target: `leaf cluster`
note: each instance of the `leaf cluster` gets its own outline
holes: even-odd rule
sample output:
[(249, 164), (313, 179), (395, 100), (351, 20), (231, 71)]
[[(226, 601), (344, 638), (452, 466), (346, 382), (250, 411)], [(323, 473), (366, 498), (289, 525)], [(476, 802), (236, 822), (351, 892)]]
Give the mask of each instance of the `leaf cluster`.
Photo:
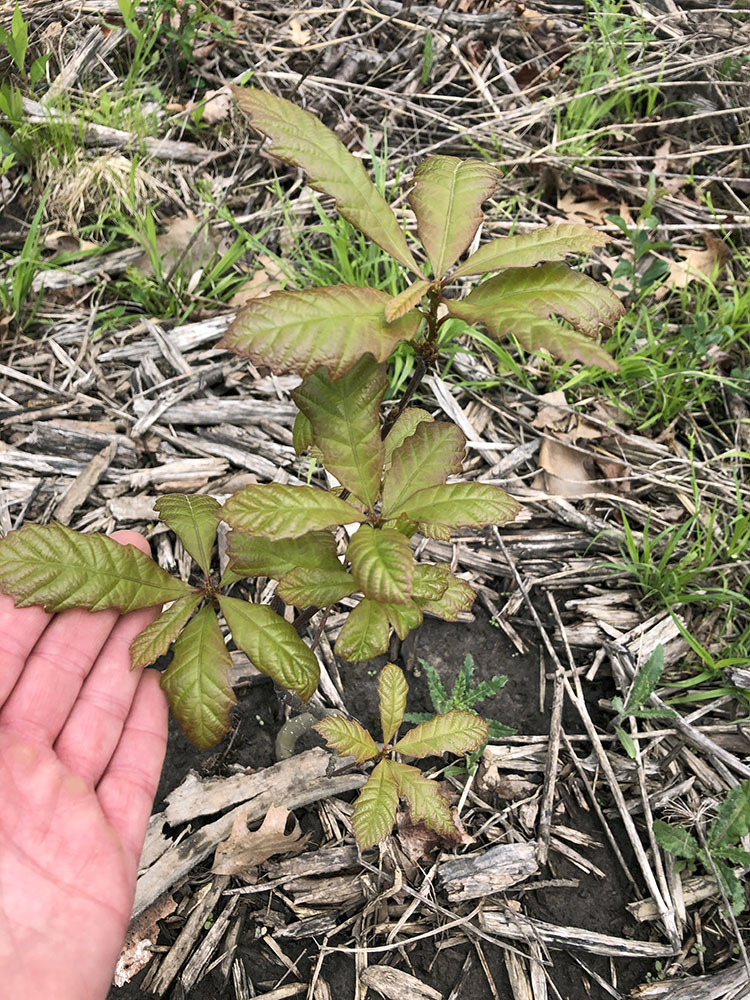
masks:
[(356, 721), (337, 716), (328, 716), (313, 727), (324, 736), (329, 746), (343, 756), (352, 756), (358, 764), (371, 760), (377, 761), (354, 806), (352, 824), (360, 849), (374, 846), (389, 834), (394, 824), (399, 798), (407, 799), (413, 823), (423, 821), (427, 827), (446, 837), (455, 836), (457, 832), (449, 804), (435, 782), (425, 777), (416, 766), (407, 765), (391, 756), (395, 753), (418, 759), (447, 753), (462, 754), (476, 749), (487, 741), (487, 724), (474, 712), (455, 709), (430, 717), (392, 744), (404, 718), (408, 686), (402, 671), (393, 663), (388, 663), (381, 672), (378, 681), (379, 708), (384, 744), (380, 748), (370, 733)]
[(656, 646), (650, 657), (638, 670), (635, 675), (625, 701), (619, 696), (612, 698), (612, 706), (617, 715), (614, 721), (615, 732), (629, 756), (634, 759), (637, 753), (633, 740), (620, 724), (625, 716), (642, 719), (671, 718), (677, 713), (671, 708), (652, 708), (644, 707), (655, 690), (658, 684), (664, 669), (664, 648), (661, 644)]
[[(482, 204), (493, 194), (497, 181), (497, 170), (487, 162), (440, 155), (429, 157), (416, 167), (409, 197), (426, 261), (420, 266), (393, 211), (367, 175), (364, 166), (318, 119), (288, 101), (254, 88), (234, 87), (237, 103), (258, 131), (272, 141), (269, 150), (276, 158), (306, 171), (310, 187), (334, 198), (339, 214), (415, 276), (409, 287), (395, 298), (371, 288), (337, 285), (301, 291), (277, 291), (244, 307), (226, 333), (222, 346), (278, 371), (295, 371), (307, 376), (323, 365), (333, 380), (342, 376), (367, 352), (384, 362), (402, 339), (413, 343), (415, 350), (429, 357), (436, 344), (440, 306), (446, 314), (483, 327), (497, 341), (512, 335), (529, 351), (545, 350), (555, 356), (617, 371), (617, 364), (594, 340), (601, 326), (611, 326), (624, 310), (614, 293), (562, 262), (567, 255), (585, 253), (608, 242), (605, 236), (583, 225), (557, 224), (526, 234), (492, 240), (454, 267), (470, 245), (482, 221)], [(458, 279), (492, 274), (462, 299), (447, 297), (443, 292)]]
[(739, 915), (747, 906), (743, 884), (732, 866), (750, 866), (750, 852), (739, 846), (740, 840), (750, 833), (750, 780), (746, 780), (731, 788), (719, 805), (715, 816), (706, 829), (702, 842), (682, 827), (676, 827), (658, 819), (654, 820), (653, 829), (657, 842), (667, 851), (692, 867), (699, 863), (708, 871), (717, 874), (723, 891), (735, 915)]

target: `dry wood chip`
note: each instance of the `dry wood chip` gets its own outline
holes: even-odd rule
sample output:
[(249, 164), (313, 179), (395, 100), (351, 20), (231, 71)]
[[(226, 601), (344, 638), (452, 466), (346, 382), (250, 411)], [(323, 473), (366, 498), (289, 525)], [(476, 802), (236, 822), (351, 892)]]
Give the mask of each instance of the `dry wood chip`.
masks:
[(539, 869), (536, 858), (537, 842), (531, 841), (525, 843), (499, 845), (479, 854), (457, 858), (439, 865), (438, 872), (451, 901), (459, 901), (484, 897), (503, 890), (537, 873)]
[(437, 990), (423, 983), (413, 975), (388, 966), (370, 966), (363, 971), (360, 976), (360, 984), (374, 989), (389, 1000), (443, 1000), (443, 994)]
[(527, 917), (519, 913), (513, 913), (509, 910), (484, 910), (479, 915), (480, 927), (490, 933), (516, 940), (531, 942), (535, 940), (556, 948), (583, 950), (590, 953), (621, 958), (660, 958), (673, 956), (674, 952), (669, 946), (653, 942), (637, 941), (598, 933), (594, 931), (575, 927), (565, 927)]

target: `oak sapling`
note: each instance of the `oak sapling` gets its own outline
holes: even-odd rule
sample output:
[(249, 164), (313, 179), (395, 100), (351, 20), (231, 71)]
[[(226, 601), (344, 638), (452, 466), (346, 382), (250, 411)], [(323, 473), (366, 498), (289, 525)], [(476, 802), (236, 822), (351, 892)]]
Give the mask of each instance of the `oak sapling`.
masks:
[(357, 722), (338, 715), (327, 717), (313, 727), (324, 736), (329, 746), (343, 756), (353, 756), (357, 764), (376, 759), (375, 766), (356, 801), (352, 816), (352, 826), (360, 849), (366, 849), (381, 841), (392, 831), (399, 799), (407, 799), (412, 822), (422, 821), (429, 828), (446, 837), (459, 836), (450, 806), (440, 792), (437, 783), (427, 778), (415, 766), (404, 764), (392, 756), (398, 754), (419, 759), (446, 753), (466, 754), (487, 742), (488, 724), (474, 712), (456, 709), (434, 716), (418, 725), (392, 744), (404, 719), (408, 685), (402, 672), (394, 663), (388, 663), (381, 672), (377, 683), (381, 725), (384, 743), (380, 748), (370, 733)]
[[(367, 660), (387, 650), (392, 628), (401, 639), (428, 613), (452, 621), (472, 606), (475, 591), (447, 565), (416, 563), (410, 540), (415, 533), (446, 541), (454, 529), (504, 525), (516, 515), (520, 504), (497, 485), (459, 481), (466, 442), (459, 428), (409, 404), (429, 364), (437, 358), (440, 326), (447, 315), (484, 326), (491, 338), (513, 335), (524, 348), (615, 370), (618, 366), (595, 340), (600, 327), (610, 326), (623, 312), (615, 295), (563, 262), (566, 255), (586, 253), (608, 240), (588, 227), (566, 223), (491, 241), (460, 262), (480, 226), (483, 202), (493, 194), (498, 174), (486, 162), (433, 155), (416, 167), (410, 199), (423, 252), (411, 247), (396, 216), (366, 174), (365, 168), (321, 122), (291, 103), (258, 90), (235, 88), (237, 100), (278, 158), (305, 170), (311, 186), (333, 198), (341, 215), (414, 275), (411, 285), (395, 298), (375, 288), (341, 285), (273, 293), (242, 308), (220, 345), (278, 373), (294, 371), (304, 378), (292, 395), (299, 410), (292, 435), (298, 454), (310, 449), (341, 486), (332, 490), (275, 483), (249, 486), (221, 504), (210, 496), (165, 496), (155, 506), (201, 569), (202, 583), (192, 586), (171, 577), (142, 554), (99, 535), (81, 534), (58, 524), (27, 526), (0, 541), (0, 589), (24, 605), (39, 604), (54, 612), (69, 607), (131, 609), (168, 604), (158, 619), (133, 641), (133, 666), (151, 663), (174, 646), (174, 657), (162, 681), (174, 712), (191, 739), (203, 748), (217, 742), (227, 730), (234, 697), (228, 678), (229, 657), (217, 614), (222, 615), (237, 647), (281, 685), (308, 699), (318, 685), (319, 667), (314, 651), (297, 634), (317, 607), (325, 611), (344, 598), (361, 595), (341, 629), (334, 651), (345, 660)], [(259, 576), (277, 579), (277, 597), (302, 611), (293, 625), (270, 609), (222, 592), (240, 580)], [(388, 357), (405, 340), (416, 355), (414, 374), (400, 402), (383, 415)], [(219, 518), (229, 524), (227, 570), (217, 583), (210, 571)], [(402, 789), (412, 788), (407, 765), (383, 759), (375, 769)], [(449, 285), (486, 274), (463, 299), (446, 297)]]

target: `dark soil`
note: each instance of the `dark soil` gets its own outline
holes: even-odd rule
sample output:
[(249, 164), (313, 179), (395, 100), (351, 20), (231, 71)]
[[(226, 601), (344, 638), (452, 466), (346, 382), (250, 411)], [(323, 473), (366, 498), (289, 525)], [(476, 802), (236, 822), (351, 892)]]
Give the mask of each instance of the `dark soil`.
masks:
[[(551, 684), (547, 685), (544, 713), (539, 711), (540, 653), (533, 635), (523, 635), (530, 652), (521, 656), (504, 635), (480, 613), (473, 624), (451, 624), (430, 620), (418, 630), (405, 662), (410, 688), (409, 711), (432, 710), (420, 657), (436, 667), (449, 690), (467, 652), (474, 657), (477, 681), (502, 673), (508, 676), (508, 684), (491, 700), (479, 706), (486, 715), (518, 728), (519, 733), (545, 735), (549, 730)], [(580, 849), (605, 875), (604, 879), (586, 874), (552, 851), (549, 865), (538, 874), (537, 881), (555, 879), (578, 880), (577, 888), (543, 888), (525, 892), (525, 911), (531, 916), (564, 926), (577, 926), (621, 936), (636, 936), (636, 924), (627, 917), (626, 904), (632, 900), (632, 888), (618, 865), (595, 817), (573, 800), (568, 784), (560, 781), (557, 808), (562, 811), (561, 822), (594, 838), (602, 846)], [(192, 768), (204, 774), (228, 773), (232, 766), (266, 767), (274, 762), (273, 743), (283, 712), (271, 682), (261, 678), (239, 692), (233, 732), (215, 751), (200, 753), (190, 746), (172, 721), (168, 753), (155, 808)], [(412, 973), (447, 995), (461, 979), (460, 1000), (491, 1000), (493, 993), (473, 947), (467, 943), (436, 950), (436, 938), (418, 942), (408, 953)], [(585, 967), (565, 952), (552, 951), (547, 974), (563, 1000), (607, 1000), (610, 996), (586, 969), (611, 982), (610, 959), (591, 955), (582, 956)], [(239, 955), (244, 958), (249, 978), (260, 995), (276, 986), (285, 971), (257, 941), (253, 912), (267, 924), (267, 897), (253, 896)], [(367, 727), (378, 729), (376, 690), (377, 673), (382, 661), (342, 666), (345, 704)], [(328, 954), (321, 970), (337, 1000), (354, 996), (354, 963), (351, 955)], [(317, 957), (317, 942), (308, 938), (305, 942), (283, 941), (284, 952), (299, 964), (293, 979), (308, 982)], [(484, 942), (482, 946), (487, 966), (502, 1000), (511, 997), (502, 950)], [(218, 969), (208, 974), (189, 994), (189, 1000), (212, 1000), (233, 994), (232, 986), (223, 984)], [(615, 960), (618, 987), (624, 993), (642, 981), (649, 963)], [(140, 988), (145, 970), (123, 989), (112, 989), (109, 1000), (126, 1000), (150, 996)], [(596, 698), (611, 691), (606, 680), (586, 687), (593, 719), (597, 718)], [(580, 721), (566, 704), (563, 725), (569, 736), (580, 731)], [(312, 847), (320, 835), (315, 814), (298, 815), (303, 826), (313, 831)], [(279, 901), (273, 900), (279, 922), (286, 923), (292, 917)], [(180, 927), (173, 925), (160, 937), (160, 943), (170, 944)], [(320, 741), (314, 733), (300, 740), (300, 750)], [(346, 943), (346, 930), (339, 941), (330, 938), (328, 944)], [(622, 850), (627, 838), (617, 837)]]

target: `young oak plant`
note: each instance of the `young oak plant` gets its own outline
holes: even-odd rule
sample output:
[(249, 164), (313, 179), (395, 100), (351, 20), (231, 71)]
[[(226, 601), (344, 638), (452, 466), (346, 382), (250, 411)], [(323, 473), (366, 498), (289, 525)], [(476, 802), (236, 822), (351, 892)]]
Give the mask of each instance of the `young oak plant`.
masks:
[(408, 685), (401, 670), (394, 663), (387, 663), (377, 681), (383, 746), (379, 747), (370, 733), (356, 721), (339, 716), (328, 716), (313, 727), (324, 736), (329, 746), (343, 756), (352, 756), (358, 764), (373, 760), (378, 761), (354, 804), (351, 824), (361, 850), (373, 846), (389, 835), (394, 824), (399, 797), (408, 802), (412, 823), (423, 821), (427, 827), (446, 837), (456, 836), (457, 831), (449, 803), (440, 792), (436, 783), (423, 775), (418, 768), (395, 759), (393, 753), (419, 759), (445, 753), (464, 754), (487, 742), (488, 724), (474, 712), (455, 709), (421, 723), (391, 745), (404, 718)]
[[(241, 309), (221, 345), (277, 372), (296, 371), (304, 379), (293, 395), (299, 411), (293, 430), (297, 453), (310, 448), (341, 485), (331, 491), (278, 483), (248, 486), (228, 499), (223, 508), (213, 497), (172, 495), (158, 500), (157, 511), (201, 568), (204, 582), (194, 587), (170, 576), (139, 551), (99, 535), (81, 534), (58, 524), (28, 525), (0, 541), (0, 588), (20, 605), (40, 604), (52, 612), (71, 607), (126, 610), (167, 604), (167, 608), (132, 644), (133, 666), (151, 663), (174, 646), (174, 655), (162, 681), (175, 714), (190, 738), (203, 748), (217, 742), (226, 730), (234, 697), (228, 678), (229, 657), (216, 614), (222, 614), (235, 642), (258, 668), (307, 700), (318, 685), (317, 657), (295, 628), (271, 609), (220, 592), (244, 577), (264, 576), (278, 580), (277, 596), (299, 609), (329, 608), (342, 598), (363, 595), (347, 618), (334, 648), (343, 659), (359, 661), (386, 651), (392, 627), (402, 639), (428, 612), (451, 621), (473, 604), (474, 591), (445, 565), (416, 564), (409, 541), (414, 533), (447, 540), (452, 529), (502, 525), (514, 517), (519, 504), (500, 488), (485, 483), (448, 481), (460, 474), (466, 442), (458, 428), (408, 404), (436, 353), (440, 326), (447, 315), (483, 325), (492, 338), (513, 334), (523, 347), (616, 370), (616, 364), (594, 339), (600, 327), (611, 325), (623, 311), (615, 295), (563, 262), (565, 255), (585, 253), (607, 239), (584, 226), (563, 224), (489, 242), (455, 267), (482, 223), (481, 205), (493, 193), (497, 173), (488, 163), (433, 156), (417, 166), (410, 198), (427, 263), (420, 267), (395, 216), (356, 158), (315, 118), (289, 102), (257, 90), (235, 89), (238, 102), (259, 131), (270, 138), (273, 155), (307, 171), (311, 186), (333, 197), (342, 216), (416, 276), (407, 290), (394, 298), (374, 288), (343, 285), (274, 293)], [(400, 403), (382, 421), (381, 408), (387, 386), (386, 361), (400, 341), (411, 343), (419, 363)], [(219, 518), (228, 523), (228, 569), (216, 585), (209, 571)], [(460, 301), (443, 293), (454, 280), (491, 273)], [(393, 762), (377, 773), (397, 774), (401, 765)], [(337, 539), (349, 537), (343, 554)], [(294, 623), (302, 628), (307, 610)]]

